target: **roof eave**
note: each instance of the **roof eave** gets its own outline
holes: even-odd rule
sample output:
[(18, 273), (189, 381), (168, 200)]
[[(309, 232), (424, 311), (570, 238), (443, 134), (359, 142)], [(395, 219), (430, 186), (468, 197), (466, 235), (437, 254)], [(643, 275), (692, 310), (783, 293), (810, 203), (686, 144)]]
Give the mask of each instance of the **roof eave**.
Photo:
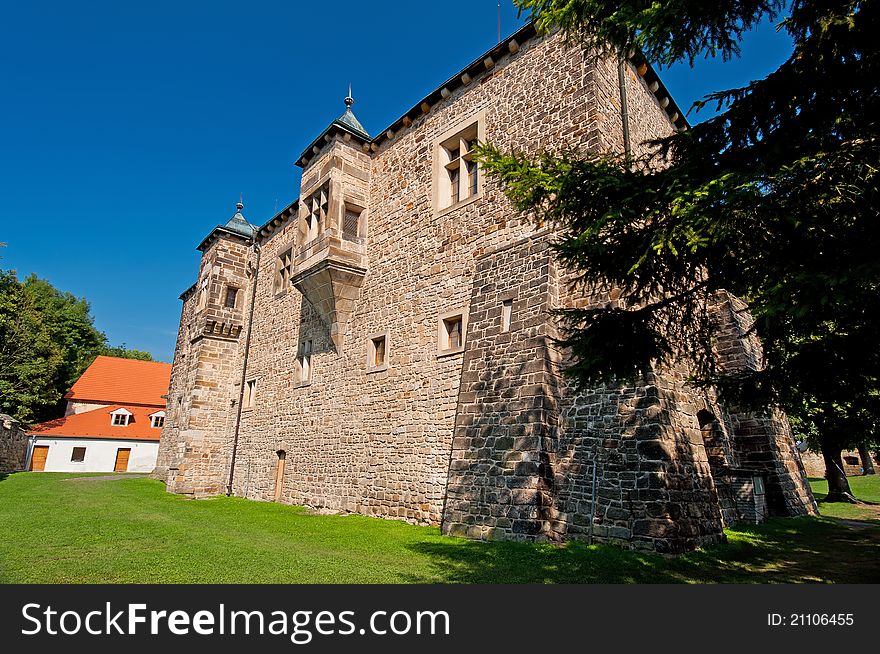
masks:
[[(300, 155), (296, 161), (296, 165), (304, 169), (309, 161), (319, 154), (323, 147), (331, 142), (335, 132), (340, 132), (344, 134), (348, 134), (357, 139), (363, 145), (371, 143), (369, 135), (365, 136), (357, 131), (335, 121), (331, 125), (320, 134)], [(330, 137), (323, 144), (325, 137)]]
[(247, 243), (252, 242), (253, 237), (248, 237), (239, 232), (230, 229), (218, 224), (200, 244), (197, 248), (197, 250), (204, 252), (218, 234), (218, 232), (228, 236), (232, 236), (242, 240), (243, 242)]

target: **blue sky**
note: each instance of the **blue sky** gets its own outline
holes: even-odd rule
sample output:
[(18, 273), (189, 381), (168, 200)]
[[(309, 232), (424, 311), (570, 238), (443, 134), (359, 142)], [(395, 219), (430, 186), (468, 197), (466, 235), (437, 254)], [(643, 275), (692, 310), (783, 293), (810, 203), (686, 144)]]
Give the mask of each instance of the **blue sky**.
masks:
[[(242, 192), (247, 219), (259, 225), (298, 196), (299, 170), (293, 163), (297, 155), (341, 112), (349, 81), (353, 84), (356, 114), (371, 134), (380, 131), (431, 90), (497, 42), (497, 0), (447, 0), (443, 3), (339, 1), (319, 3), (281, 2), (92, 2), (7, 2), (0, 13), (0, 80), (4, 92), (0, 108), (0, 243), (0, 268), (15, 268), (21, 276), (34, 272), (62, 289), (89, 299), (97, 324), (114, 344), (150, 351), (158, 360), (172, 360), (180, 307), (178, 295), (194, 281), (198, 264), (197, 244), (215, 225), (229, 219)], [(682, 108), (711, 91), (743, 85), (772, 71), (791, 52), (789, 39), (766, 23), (748, 37), (743, 58), (727, 63), (712, 61), (662, 71), (664, 81)], [(502, 33), (510, 34), (522, 24), (510, 0), (502, 1)]]

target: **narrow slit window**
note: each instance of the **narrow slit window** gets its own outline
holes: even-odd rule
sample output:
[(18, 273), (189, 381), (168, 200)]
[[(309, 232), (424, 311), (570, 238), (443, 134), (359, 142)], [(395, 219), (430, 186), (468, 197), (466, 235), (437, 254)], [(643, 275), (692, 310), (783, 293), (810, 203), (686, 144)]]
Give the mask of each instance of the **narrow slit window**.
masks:
[(227, 287), (226, 295), (224, 304), (226, 308), (235, 308), (237, 300), (238, 294), (239, 289), (232, 287)]
[(247, 380), (244, 391), (245, 390), (243, 402), (243, 408), (247, 409), (255, 407), (257, 388), (257, 379)]
[(385, 337), (380, 337), (373, 340), (373, 349), (374, 353), (373, 360), (373, 365), (377, 367), (384, 365), (386, 356), (386, 341)]
[(310, 383), (311, 379), (312, 363), (312, 340), (307, 340), (302, 343), (301, 348), (301, 353), (299, 358), (300, 368), (300, 382), (304, 384)]
[(502, 302), (501, 325), (501, 332), (510, 332), (512, 314), (512, 299), (509, 299)]

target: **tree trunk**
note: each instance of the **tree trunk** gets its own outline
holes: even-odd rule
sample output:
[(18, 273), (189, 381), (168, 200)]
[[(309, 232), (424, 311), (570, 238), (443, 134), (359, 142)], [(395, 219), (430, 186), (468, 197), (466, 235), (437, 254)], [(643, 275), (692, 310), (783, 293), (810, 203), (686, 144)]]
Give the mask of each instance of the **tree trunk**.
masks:
[(863, 443), (858, 445), (858, 450), (863, 470), (863, 475), (872, 475), (876, 474), (871, 455), (867, 446)]
[(828, 494), (824, 501), (827, 502), (848, 502), (852, 503), (856, 502), (849, 486), (847, 478), (844, 472), (843, 464), (841, 454), (843, 450), (839, 447), (830, 448), (826, 446), (822, 448), (822, 452), (826, 468), (826, 478), (828, 482)]

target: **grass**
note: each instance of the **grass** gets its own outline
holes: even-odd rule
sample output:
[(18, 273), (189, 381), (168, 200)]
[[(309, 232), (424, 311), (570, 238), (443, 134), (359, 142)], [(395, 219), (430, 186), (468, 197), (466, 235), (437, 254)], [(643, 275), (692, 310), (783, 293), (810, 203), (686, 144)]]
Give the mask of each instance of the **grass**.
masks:
[(191, 500), (166, 493), (161, 483), (141, 477), (123, 479), (52, 473), (19, 473), (0, 478), (0, 583), (455, 583), (731, 582), (736, 583), (793, 582), (880, 582), (880, 525), (852, 526), (831, 518), (776, 519), (760, 526), (727, 531), (729, 543), (675, 558), (636, 553), (610, 546), (569, 545), (565, 547), (505, 542), (486, 543), (442, 537), (437, 529), (357, 516), (322, 516), (309, 514), (302, 508), (229, 498)]
[(868, 521), (880, 525), (880, 475), (848, 477), (849, 485), (855, 497), (862, 501), (862, 504), (833, 503), (825, 503), (824, 500), (828, 490), (828, 485), (825, 479), (810, 478), (810, 483), (821, 512), (825, 516), (842, 519)]

